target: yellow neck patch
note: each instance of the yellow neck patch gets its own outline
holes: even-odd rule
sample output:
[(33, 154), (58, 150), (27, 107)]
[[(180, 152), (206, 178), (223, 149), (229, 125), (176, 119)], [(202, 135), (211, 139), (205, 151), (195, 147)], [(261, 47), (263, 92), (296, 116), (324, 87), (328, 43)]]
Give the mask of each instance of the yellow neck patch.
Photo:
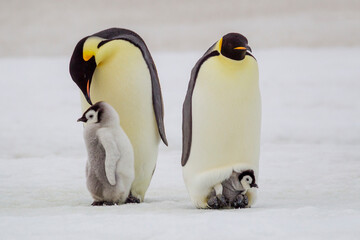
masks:
[(222, 38), (218, 41), (218, 45), (217, 48), (220, 54), (221, 52), (221, 50), (223, 38)]
[(90, 37), (84, 42), (83, 49), (83, 58), (86, 62), (87, 61), (94, 56), (95, 56), (98, 51), (98, 45), (101, 41), (105, 40), (105, 39), (98, 37)]

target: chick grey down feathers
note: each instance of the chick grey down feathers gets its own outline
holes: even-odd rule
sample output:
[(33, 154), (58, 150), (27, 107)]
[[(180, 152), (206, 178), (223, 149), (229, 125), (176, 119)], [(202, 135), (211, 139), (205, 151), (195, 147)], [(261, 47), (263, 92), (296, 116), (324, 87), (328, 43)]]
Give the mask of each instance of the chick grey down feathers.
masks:
[(132, 183), (134, 179), (134, 158), (133, 149), (129, 139), (119, 124), (119, 118), (117, 112), (108, 104), (104, 102), (98, 102), (89, 108), (78, 121), (85, 121), (84, 130), (84, 138), (88, 154), (88, 160), (86, 166), (87, 187), (94, 200), (93, 205), (103, 205), (100, 203), (113, 204), (124, 203), (129, 194)]

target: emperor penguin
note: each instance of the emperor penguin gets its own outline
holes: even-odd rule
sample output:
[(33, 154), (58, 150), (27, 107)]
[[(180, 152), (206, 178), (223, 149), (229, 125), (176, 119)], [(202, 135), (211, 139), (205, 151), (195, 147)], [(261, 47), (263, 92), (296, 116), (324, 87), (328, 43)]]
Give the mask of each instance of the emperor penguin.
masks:
[[(183, 177), (190, 197), (196, 207), (201, 208), (209, 208), (207, 201), (212, 190), (221, 184), (224, 180), (229, 178), (233, 172), (241, 172), (252, 168), (256, 177), (258, 176), (261, 118), (261, 103), (258, 78), (259, 78), (257, 61), (253, 55), (246, 36), (236, 33), (228, 33), (213, 45), (208, 50), (198, 61), (192, 70), (187, 92), (183, 106), (183, 143), (181, 164), (183, 168)], [(256, 188), (251, 188), (246, 193), (248, 200), (247, 208), (251, 206), (256, 200)]]
[(134, 149), (135, 177), (128, 200), (130, 202), (138, 202), (143, 201), (155, 169), (160, 139), (167, 145), (163, 117), (163, 104), (160, 85), (156, 68), (154, 62), (146, 45), (142, 38), (134, 32), (126, 29), (111, 28), (83, 38), (77, 43), (70, 61), (70, 73), (73, 80), (83, 93), (81, 99), (83, 111), (89, 107), (93, 102), (104, 101), (113, 106), (119, 115), (121, 120), (120, 124), (129, 138)]
[(129, 139), (119, 124), (119, 118), (117, 112), (108, 104), (104, 102), (98, 102), (85, 111), (81, 118), (78, 119), (78, 122), (84, 122), (84, 139), (86, 144), (88, 155), (88, 160), (86, 166), (87, 187), (95, 201), (91, 205), (110, 205), (124, 203), (128, 197), (132, 183), (134, 179), (134, 158), (133, 149)]

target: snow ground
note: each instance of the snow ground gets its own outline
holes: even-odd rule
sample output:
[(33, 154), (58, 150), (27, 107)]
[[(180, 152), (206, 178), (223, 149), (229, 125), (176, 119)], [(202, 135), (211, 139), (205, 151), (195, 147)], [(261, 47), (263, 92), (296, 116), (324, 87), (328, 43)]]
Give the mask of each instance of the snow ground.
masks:
[(260, 65), (260, 76), (263, 105), (263, 121), (258, 203), (252, 208), (237, 210), (197, 210), (191, 203), (183, 182), (180, 163), (181, 145), (181, 107), (192, 67), (202, 53), (153, 53), (158, 68), (165, 102), (165, 122), (170, 147), (161, 146), (157, 168), (144, 203), (137, 205), (94, 207), (89, 206), (92, 200), (85, 186), (85, 167), (86, 155), (82, 135), (82, 126), (75, 120), (81, 115), (78, 90), (68, 74), (68, 57), (58, 58), (12, 58), (0, 59), (1, 85), (0, 105), (2, 112), (0, 128), (0, 239), (114, 239), (232, 239), (358, 239), (360, 218), (360, 67), (360, 48), (324, 49), (277, 49), (254, 51)]

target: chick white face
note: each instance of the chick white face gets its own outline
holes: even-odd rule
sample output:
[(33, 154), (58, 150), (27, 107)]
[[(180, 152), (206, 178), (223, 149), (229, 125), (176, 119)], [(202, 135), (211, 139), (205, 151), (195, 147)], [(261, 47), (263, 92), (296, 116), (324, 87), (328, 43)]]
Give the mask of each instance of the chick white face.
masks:
[(101, 121), (101, 117), (103, 112), (101, 102), (99, 102), (90, 107), (87, 111), (85, 111), (81, 118), (80, 118), (76, 121), (81, 122), (83, 122), (87, 124), (96, 124), (100, 122)]
[(252, 183), (252, 179), (249, 175), (245, 175), (240, 181), (240, 182), (245, 190), (247, 190), (251, 188), (250, 185)]
[(253, 176), (248, 175), (244, 175), (240, 181), (240, 182), (245, 190), (247, 190), (251, 188), (256, 188), (258, 187), (256, 183), (255, 183), (253, 178), (251, 177)]
[(91, 124), (97, 123), (98, 121), (98, 112), (93, 110), (88, 111), (85, 115), (86, 120), (87, 119), (86, 123)]

